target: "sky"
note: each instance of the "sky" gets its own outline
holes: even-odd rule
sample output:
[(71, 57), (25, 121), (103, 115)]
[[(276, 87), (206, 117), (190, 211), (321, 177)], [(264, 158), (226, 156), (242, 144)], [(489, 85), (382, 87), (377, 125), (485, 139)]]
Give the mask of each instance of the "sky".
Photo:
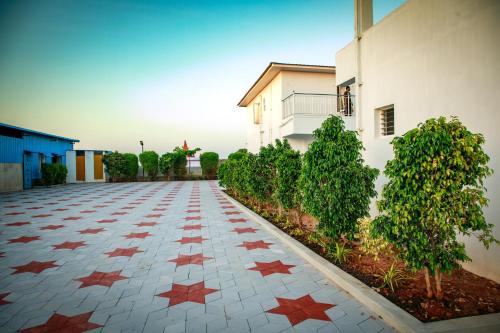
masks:
[[(246, 129), (244, 109), (236, 107), (237, 103), (270, 62), (335, 65), (335, 53), (353, 39), (354, 21), (353, 1), (260, 0), (256, 1), (191, 1), (187, 0), (167, 1), (116, 1), (20, 0), (16, 1), (0, 1), (0, 122), (77, 139), (76, 149), (117, 150), (121, 152), (140, 152), (139, 140), (144, 141), (144, 150), (154, 150), (161, 154), (181, 145), (185, 139), (189, 146), (217, 152), (223, 157), (245, 145)], [(374, 22), (378, 21), (400, 5), (405, 0), (374, 0)]]

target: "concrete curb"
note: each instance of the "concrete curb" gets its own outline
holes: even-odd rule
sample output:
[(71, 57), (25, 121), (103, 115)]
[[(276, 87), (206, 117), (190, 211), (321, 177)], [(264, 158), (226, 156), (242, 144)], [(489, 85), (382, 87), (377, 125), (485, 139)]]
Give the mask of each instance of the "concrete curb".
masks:
[(334, 283), (349, 293), (372, 311), (381, 317), (389, 325), (401, 332), (413, 332), (417, 333), (430, 332), (477, 332), (491, 333), (500, 332), (500, 313), (454, 319), (428, 323), (423, 323), (373, 290), (369, 287), (354, 277), (342, 270), (308, 248), (304, 245), (290, 236), (274, 225), (240, 203), (224, 192), (223, 195), (234, 205), (244, 212), (267, 231), (279, 239), (295, 252), (324, 274)]

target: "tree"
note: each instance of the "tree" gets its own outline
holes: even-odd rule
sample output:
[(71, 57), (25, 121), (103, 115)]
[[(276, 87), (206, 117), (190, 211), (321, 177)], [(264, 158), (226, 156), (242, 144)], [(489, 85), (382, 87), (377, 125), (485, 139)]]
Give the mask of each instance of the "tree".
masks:
[(139, 166), (138, 163), (138, 156), (132, 153), (124, 153), (122, 155), (125, 161), (126, 166), (124, 170), (124, 175), (129, 179), (127, 180), (132, 181), (136, 180)]
[(200, 162), (202, 170), (203, 175), (204, 175), (210, 178), (214, 178), (216, 175), (219, 162), (219, 156), (217, 153), (213, 152), (205, 152), (200, 155)]
[(153, 151), (147, 151), (143, 152), (139, 155), (139, 159), (145, 171), (150, 179), (151, 180), (157, 179), (156, 178), (158, 173), (159, 163), (159, 157), (157, 153)]
[(177, 179), (181, 179), (184, 178), (187, 173), (186, 164), (187, 166), (187, 157), (189, 156), (193, 156), (202, 149), (198, 148), (185, 150), (179, 147), (175, 147), (173, 152), (175, 159), (174, 157), (173, 167), (174, 173)]
[(357, 230), (357, 220), (368, 215), (370, 198), (376, 195), (373, 183), (378, 175), (378, 170), (365, 165), (361, 155), (363, 147), (356, 132), (345, 130), (343, 120), (336, 116), (331, 116), (324, 121), (321, 127), (313, 132), (314, 139), (304, 156), (299, 183), (303, 207), (305, 211), (319, 220), (319, 227), (327, 236), (337, 239), (345, 237), (349, 239), (353, 238)]
[[(372, 232), (375, 236), (380, 235), (393, 244), (408, 267), (414, 270), (424, 269), (426, 278), (427, 296), (442, 298), (441, 278), (442, 272), (450, 272), (459, 266), (460, 261), (470, 260), (466, 253), (464, 244), (456, 240), (457, 232), (468, 236), (479, 231), (478, 239), (488, 248), (491, 243), (497, 241), (492, 234), (493, 225), (486, 222), (482, 209), (487, 205), (483, 180), (493, 172), (487, 165), (489, 158), (483, 150), (484, 138), (481, 134), (474, 134), (467, 130), (456, 117), (448, 122), (443, 116), (438, 119), (430, 119), (416, 128), (393, 140), (394, 159), (388, 162), (384, 172), (390, 181), (383, 188), (382, 197), (377, 206), (382, 214), (373, 221)], [(434, 274), (435, 286), (435, 293), (432, 288), (429, 275)]]
[(275, 196), (277, 201), (283, 209), (288, 209), (300, 206), (297, 189), (298, 181), (301, 171), (301, 156), (299, 151), (293, 150), (286, 139), (282, 142), (276, 139), (276, 157), (274, 162), (276, 169), (276, 181)]
[(171, 169), (173, 168), (175, 159), (176, 157), (174, 153), (165, 153), (160, 157), (159, 164), (159, 168), (161, 173), (166, 177), (168, 177)]
[(125, 159), (122, 154), (117, 151), (103, 155), (103, 164), (105, 165), (106, 171), (110, 177), (111, 182), (115, 181), (126, 173), (127, 163)]

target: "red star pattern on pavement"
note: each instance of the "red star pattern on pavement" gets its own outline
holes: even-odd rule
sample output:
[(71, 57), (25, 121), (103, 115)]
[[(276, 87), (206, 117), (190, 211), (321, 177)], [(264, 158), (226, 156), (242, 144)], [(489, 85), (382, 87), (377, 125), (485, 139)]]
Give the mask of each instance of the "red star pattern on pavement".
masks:
[(58, 208), (56, 209), (51, 210), (53, 211), (65, 211), (69, 209), (66, 208)]
[(202, 253), (198, 253), (200, 254), (188, 255), (179, 255), (177, 259), (173, 259), (168, 261), (170, 262), (174, 262), (176, 263), (176, 267), (190, 264), (203, 265), (204, 260), (212, 259), (212, 257), (204, 257)]
[(0, 252), (0, 258), (4, 258), (5, 256), (5, 252)]
[(174, 306), (174, 305), (186, 302), (194, 302), (202, 304), (205, 304), (205, 296), (212, 293), (217, 291), (219, 289), (205, 288), (204, 281), (200, 282), (189, 285), (173, 284), (171, 290), (157, 295), (156, 296), (165, 298), (169, 298), (169, 306)]
[(137, 225), (139, 227), (143, 227), (154, 226), (158, 224), (157, 222), (142, 222), (134, 225)]
[(318, 320), (331, 321), (331, 319), (326, 315), (325, 311), (335, 306), (334, 304), (321, 303), (314, 301), (310, 295), (306, 295), (297, 299), (276, 298), (279, 304), (278, 307), (265, 311), (269, 313), (285, 315), (292, 325), (296, 325), (308, 319), (314, 319)]
[(92, 316), (93, 312), (89, 312), (83, 314), (72, 316), (66, 316), (56, 313), (51, 316), (48, 321), (44, 324), (29, 328), (21, 330), (20, 332), (25, 333), (42, 333), (57, 332), (78, 333), (98, 328), (103, 326), (93, 323), (89, 322), (90, 317)]
[(4, 299), (6, 297), (10, 294), (9, 292), (7, 293), (0, 293), (0, 305), (8, 304), (12, 302), (10, 302)]
[(204, 227), (200, 224), (195, 224), (197, 225), (187, 225), (177, 229), (190, 230), (202, 230), (200, 229)]
[(24, 236), (14, 239), (12, 239), (8, 240), (8, 243), (27, 243), (38, 240), (41, 240), (39, 236)]
[(18, 274), (26, 272), (30, 272), (33, 273), (38, 274), (47, 269), (57, 267), (60, 265), (54, 265), (55, 261), (40, 262), (36, 261), (32, 261), (29, 263), (24, 265), (12, 267), (10, 267), (16, 271), (11, 274)]
[(229, 219), (228, 222), (233, 223), (239, 223), (246, 222), (247, 220), (243, 218), (240, 218), (236, 219)]
[(144, 217), (148, 218), (159, 218), (163, 215), (161, 214), (149, 214)]
[(97, 205), (93, 206), (93, 208), (105, 208), (108, 206), (104, 205)]
[(125, 215), (129, 213), (127, 212), (115, 212), (110, 215)]
[(64, 228), (64, 225), (49, 225), (47, 226), (41, 227), (40, 230), (56, 230), (62, 228)]
[(106, 254), (110, 257), (124, 256), (131, 257), (135, 254), (140, 253), (145, 251), (138, 250), (138, 247), (133, 247), (131, 248), (118, 248), (111, 252), (104, 253)]
[(201, 243), (205, 240), (208, 240), (199, 236), (195, 236), (197, 237), (183, 237), (183, 238), (176, 241), (182, 244), (197, 243)]
[(31, 217), (33, 218), (43, 218), (52, 216), (52, 214), (38, 214), (40, 215), (35, 215)]
[(166, 208), (154, 208), (153, 211), (166, 211)]
[(186, 210), (186, 213), (198, 213), (201, 211), (198, 209), (189, 209), (191, 210)]
[[(24, 214), (24, 212), (11, 212), (4, 215), (10, 215), (12, 216)], [(38, 216), (34, 216), (32, 217), (36, 217)]]
[(60, 244), (51, 245), (53, 246), (53, 250), (64, 249), (68, 249), (73, 250), (79, 247), (83, 247), (86, 246), (85, 242), (83, 241), (80, 241), (76, 242), (64, 242)]
[(183, 218), (187, 221), (194, 220), (201, 220), (201, 216), (190, 216)]
[(35, 206), (37, 207), (29, 207), (25, 209), (32, 210), (37, 210), (42, 208), (44, 207)]
[(288, 270), (296, 266), (292, 265), (288, 265), (284, 264), (279, 260), (278, 260), (271, 262), (267, 263), (263, 262), (255, 262), (256, 266), (257, 267), (250, 268), (247, 270), (252, 270), (260, 272), (262, 276), (265, 276), (270, 275), (276, 273), (290, 274), (292, 273)]
[(88, 228), (83, 230), (77, 231), (81, 234), (96, 234), (103, 231), (105, 230), (102, 228), (96, 228), (94, 229)]
[(274, 243), (266, 243), (266, 242), (262, 240), (257, 240), (259, 241), (247, 242), (249, 241), (245, 241), (241, 244), (237, 246), (240, 247), (244, 247), (248, 250), (259, 249), (269, 249), (269, 245), (271, 245)]
[(94, 213), (97, 211), (95, 210), (84, 210), (82, 211), (79, 212), (85, 214), (90, 213)]
[(98, 223), (113, 223), (117, 221), (116, 219), (104, 219), (96, 221)]
[(69, 216), (71, 217), (66, 217), (62, 219), (66, 221), (66, 220), (70, 221), (79, 220), (82, 218), (79, 216)]
[(148, 232), (144, 232), (142, 233), (131, 233), (127, 235), (124, 235), (124, 237), (128, 239), (139, 238), (143, 239), (149, 236), (153, 236)]
[(198, 208), (201, 206), (198, 204), (192, 204), (188, 205), (188, 208)]
[(225, 212), (224, 213), (224, 214), (229, 215), (234, 215), (242, 213), (238, 211), (227, 211)]
[(232, 205), (222, 205), (221, 208), (224, 209), (233, 209), (236, 208)]
[(82, 282), (79, 288), (84, 288), (90, 286), (97, 285), (109, 287), (113, 285), (114, 282), (125, 279), (129, 278), (121, 275), (121, 270), (118, 271), (108, 272), (100, 272), (96, 271), (92, 272), (89, 276), (84, 277), (74, 280)]
[(239, 234), (248, 233), (254, 233), (259, 229), (249, 228), (236, 228), (231, 231), (236, 232)]
[[(78, 204), (74, 203), (73, 204), (69, 204), (66, 206), (76, 206), (74, 207), (79, 206), (82, 204)], [(74, 198), (76, 198), (75, 196)]]
[(5, 225), (11, 227), (16, 226), (21, 226), (29, 224), (32, 224), (29, 222), (16, 222), (12, 223), (9, 223)]

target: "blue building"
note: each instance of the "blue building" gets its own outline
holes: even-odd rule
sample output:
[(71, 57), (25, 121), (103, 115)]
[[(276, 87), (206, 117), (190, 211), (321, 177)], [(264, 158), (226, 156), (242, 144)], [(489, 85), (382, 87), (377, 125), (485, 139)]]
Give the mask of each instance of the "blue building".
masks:
[(0, 192), (19, 190), (31, 188), (34, 180), (41, 178), (41, 167), (42, 163), (58, 163), (66, 165), (66, 152), (73, 150), (73, 146), (78, 140), (45, 133), (0, 123)]

